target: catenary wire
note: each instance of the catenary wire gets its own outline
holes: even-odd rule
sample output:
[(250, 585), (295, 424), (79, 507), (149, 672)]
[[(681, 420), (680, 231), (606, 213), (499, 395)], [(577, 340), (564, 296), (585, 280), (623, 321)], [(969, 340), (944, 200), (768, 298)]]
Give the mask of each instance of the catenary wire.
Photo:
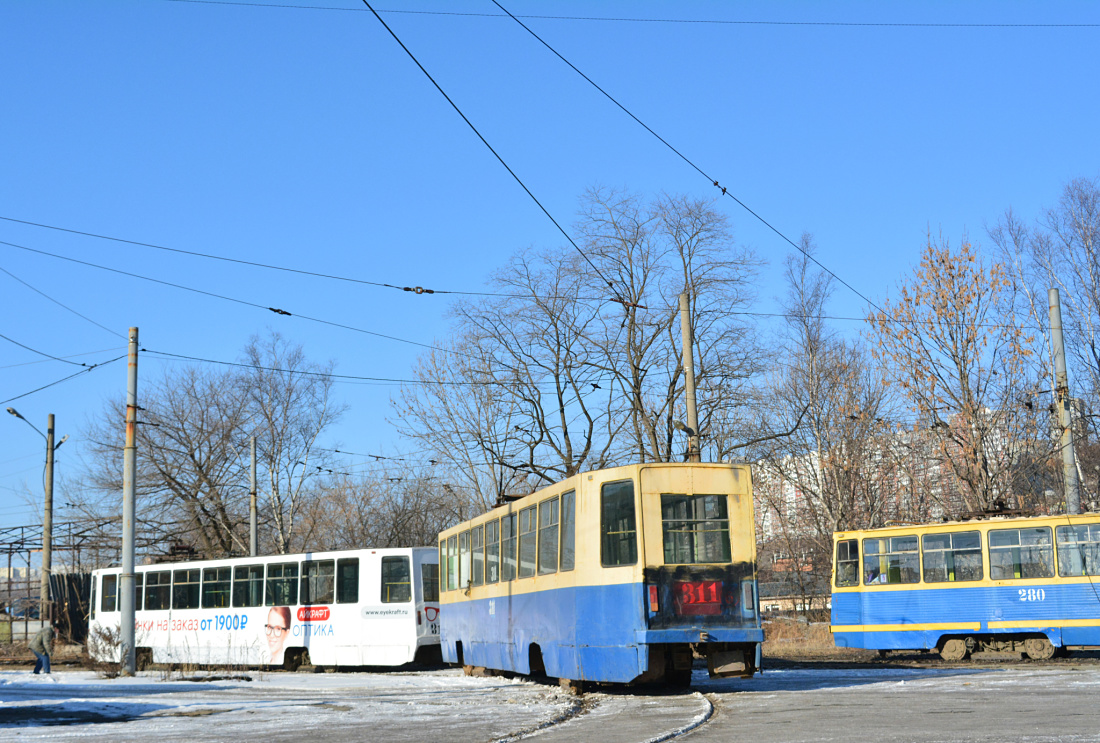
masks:
[(606, 278), (595, 264), (551, 214), (480, 132), (470, 120), (447, 94), (415, 56), (373, 8), (367, 0), (361, 0), (364, 4), (452, 107), (481, 141), (528, 195), (565, 238), (593, 269), (609, 288), (616, 301), (626, 306), (631, 303), (619, 294), (612, 282)]
[[(126, 347), (120, 348), (116, 347), (114, 348), (104, 349), (92, 352), (87, 352), (76, 354), (71, 354), (60, 358), (64, 359), (73, 358), (80, 356), (95, 355), (103, 353), (119, 351)], [(44, 359), (0, 366), (0, 369), (7, 369), (38, 364), (47, 363), (48, 360)]]
[(54, 386), (101, 367), (115, 362), (127, 356), (123, 355), (85, 368), (73, 374), (16, 396), (0, 401), (0, 405), (15, 401)]
[[(579, 302), (606, 302), (606, 297), (522, 294), (498, 292), (479, 292), (463, 290), (403, 286), (382, 282), (376, 282), (344, 276), (251, 261), (165, 246), (9, 217), (0, 215), (1, 220), (136, 246), (145, 247), (196, 257), (333, 280), (392, 289), (419, 294), (495, 297), (501, 298), (526, 299), (537, 297), (543, 299), (574, 299)], [(807, 314), (791, 312), (731, 311), (727, 314), (742, 316), (773, 318), (818, 318), (826, 320), (867, 323), (868, 317)], [(82, 318), (122, 338), (126, 337), (78, 313), (44, 294), (1, 267), (1, 271)], [(1028, 330), (1045, 331), (1044, 327), (1033, 325), (1012, 325), (1001, 323), (981, 323), (974, 327), (997, 329), (1015, 327)], [(887, 317), (882, 321), (892, 324), (906, 322)], [(45, 253), (53, 257), (69, 260), (63, 256)], [(933, 321), (918, 321), (922, 324), (931, 324)]]
[(870, 306), (882, 312), (878, 305), (822, 263), (809, 252), (788, 237), (725, 187), (721, 186), (718, 180), (707, 173), (642, 121), (627, 108), (574, 65), (518, 18), (513, 15), (496, 0), (491, 1), (556, 56), (642, 127), (706, 179), (716, 188), (720, 189), (721, 195), (730, 197), (741, 207), (765, 226), (845, 287), (862, 299)]
[(455, 386), (500, 386), (502, 382), (475, 382), (429, 381), (407, 379), (336, 374), (328, 372), (322, 372), (307, 370), (284, 369), (240, 362), (233, 362), (173, 353), (145, 348), (140, 348), (141, 352), (175, 359), (273, 372), (338, 380), (384, 382), (389, 383)]
[(393, 284), (282, 266), (171, 247), (107, 235), (68, 228), (0, 215), (0, 220), (77, 235), (112, 241), (130, 245), (208, 259), (326, 279), (391, 289), (418, 294), (449, 294), (487, 296), (520, 296), (516, 295), (439, 290), (421, 287), (402, 286)]
[(293, 316), (306, 320), (407, 344), (447, 353), (463, 355), (455, 351), (419, 342), (388, 335), (341, 323), (287, 311), (280, 308), (272, 307), (216, 293), (97, 264), (1, 240), (0, 244), (26, 251), (66, 261), (179, 289), (263, 310), (267, 310), (278, 315)]
[[(517, 17), (538, 20), (550, 20), (679, 24), (839, 27), (989, 28), (1098, 28), (1100, 24), (1086, 23), (964, 23), (801, 21), (741, 20), (715, 19), (680, 19), (658, 18), (539, 15), (526, 14)], [(169, 2), (210, 5), (346, 12), (367, 12), (360, 8), (269, 3), (232, 0), (163, 0)], [(376, 9), (380, 13), (443, 16), (498, 18), (505, 16), (495, 13), (396, 9)]]
[(126, 336), (103, 325), (89, 318), (41, 291), (2, 267), (0, 267), (0, 271), (22, 284), (51, 302), (74, 314), (88, 322), (108, 332), (126, 340)]
[(26, 350), (49, 359), (81, 367), (87, 368), (89, 365), (87, 363), (71, 361), (65, 358), (54, 356), (25, 345), (5, 335), (0, 334), (0, 338), (9, 342)]

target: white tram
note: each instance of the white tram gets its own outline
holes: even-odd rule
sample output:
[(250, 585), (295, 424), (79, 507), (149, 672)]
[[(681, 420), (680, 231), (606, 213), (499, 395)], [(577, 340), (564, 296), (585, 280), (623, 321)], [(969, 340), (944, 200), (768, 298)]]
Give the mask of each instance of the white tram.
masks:
[[(151, 663), (252, 666), (279, 665), (292, 671), (304, 663), (326, 666), (390, 666), (439, 658), (438, 552), (432, 548), (341, 551), (197, 561), (140, 566), (135, 569), (135, 641), (139, 667)], [(119, 595), (120, 568), (93, 571), (88, 651), (98, 660), (119, 661), (118, 634), (121, 619)]]

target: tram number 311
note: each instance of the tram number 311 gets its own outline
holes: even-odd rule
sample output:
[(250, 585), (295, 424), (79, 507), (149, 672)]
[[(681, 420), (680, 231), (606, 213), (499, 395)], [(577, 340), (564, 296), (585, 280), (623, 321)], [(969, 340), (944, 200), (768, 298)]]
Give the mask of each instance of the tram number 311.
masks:
[(1019, 600), (1023, 602), (1036, 602), (1045, 600), (1045, 590), (1041, 588), (1032, 588), (1030, 589), (1018, 589), (1019, 596)]

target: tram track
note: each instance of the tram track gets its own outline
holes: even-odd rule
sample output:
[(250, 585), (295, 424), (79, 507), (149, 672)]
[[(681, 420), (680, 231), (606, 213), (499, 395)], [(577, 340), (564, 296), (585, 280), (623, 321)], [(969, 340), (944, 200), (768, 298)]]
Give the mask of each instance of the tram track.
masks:
[(510, 743), (548, 731), (555, 727), (576, 719), (587, 713), (596, 703), (593, 698), (582, 695), (575, 695), (566, 709), (551, 719), (541, 723), (510, 734), (504, 737), (492, 739), (489, 743)]
[(715, 696), (695, 691), (689, 694), (639, 693), (633, 691), (613, 690), (580, 695), (563, 711), (550, 720), (491, 740), (490, 743), (510, 743), (521, 740), (531, 739), (544, 743), (571, 743), (575, 741), (599, 740), (603, 743), (663, 743), (679, 739), (704, 727), (715, 717), (717, 706)]

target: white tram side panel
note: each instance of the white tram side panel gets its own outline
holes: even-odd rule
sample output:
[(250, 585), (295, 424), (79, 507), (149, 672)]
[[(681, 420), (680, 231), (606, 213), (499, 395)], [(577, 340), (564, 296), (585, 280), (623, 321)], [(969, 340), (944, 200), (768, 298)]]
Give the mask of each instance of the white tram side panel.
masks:
[[(415, 660), (419, 649), (438, 646), (438, 557), (433, 548), (346, 551), (143, 566), (137, 570), (135, 644), (153, 662), (210, 665), (297, 665), (307, 656), (316, 665), (400, 665)], [(118, 661), (117, 634), (121, 619), (118, 596), (119, 570), (111, 569), (94, 572), (90, 652), (97, 659)]]

